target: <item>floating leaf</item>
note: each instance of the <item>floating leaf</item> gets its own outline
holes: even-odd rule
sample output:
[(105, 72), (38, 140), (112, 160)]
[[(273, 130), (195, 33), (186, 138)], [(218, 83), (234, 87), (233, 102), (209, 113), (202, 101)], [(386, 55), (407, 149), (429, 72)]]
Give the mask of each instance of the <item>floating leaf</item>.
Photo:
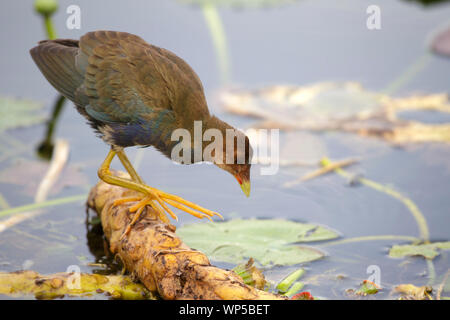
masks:
[(424, 244), (400, 245), (395, 245), (390, 249), (389, 254), (391, 257), (398, 258), (408, 256), (414, 256), (419, 255), (424, 257), (428, 259), (432, 259), (439, 255), (438, 249), (446, 250), (450, 250), (450, 241), (446, 242), (439, 242)]
[(426, 286), (418, 287), (412, 284), (403, 284), (399, 285), (394, 288), (394, 292), (400, 293), (402, 295), (402, 299), (409, 300), (430, 300), (432, 299), (430, 295), (432, 291), (432, 287)]
[(30, 100), (22, 100), (4, 97), (0, 97), (0, 133), (10, 129), (21, 127), (25, 127), (41, 123), (45, 120), (44, 116), (38, 111), (42, 109), (42, 105)]
[(280, 128), (286, 130), (335, 131), (349, 132), (363, 136), (375, 137), (395, 143), (422, 142), (450, 142), (450, 123), (436, 124), (430, 124), (402, 119), (398, 116), (399, 112), (410, 110), (435, 111), (450, 113), (450, 103), (447, 94), (416, 95), (400, 98), (391, 97), (385, 94), (370, 91), (363, 88), (360, 84), (352, 82), (337, 83), (331, 82), (324, 82), (305, 86), (288, 86), (276, 85), (255, 90), (235, 89), (224, 90), (220, 95), (221, 103), (227, 111), (235, 114), (255, 117), (261, 120), (254, 126), (261, 128)]
[(325, 254), (316, 248), (296, 245), (292, 243), (330, 240), (339, 236), (336, 232), (321, 226), (295, 222), (279, 219), (264, 220), (256, 219), (235, 219), (225, 222), (193, 224), (181, 227), (177, 232), (188, 245), (205, 253), (213, 260), (234, 263), (244, 263), (248, 258), (252, 258), (262, 266), (279, 265), (293, 265), (322, 258)]

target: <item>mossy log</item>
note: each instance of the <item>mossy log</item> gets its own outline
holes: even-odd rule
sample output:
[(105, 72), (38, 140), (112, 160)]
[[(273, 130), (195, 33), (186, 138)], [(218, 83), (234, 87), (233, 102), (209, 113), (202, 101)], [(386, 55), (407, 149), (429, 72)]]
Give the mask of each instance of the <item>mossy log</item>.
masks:
[(241, 277), (230, 270), (221, 269), (211, 265), (205, 254), (190, 248), (175, 234), (176, 228), (159, 220), (151, 207), (147, 206), (137, 223), (133, 226), (130, 233), (120, 241), (120, 238), (133, 216), (128, 209), (135, 203), (131, 202), (113, 206), (114, 200), (126, 197), (138, 196), (136, 192), (119, 187), (110, 185), (101, 181), (91, 190), (88, 202), (89, 207), (93, 208), (100, 216), (104, 233), (109, 243), (109, 248), (112, 253), (119, 256), (127, 270), (139, 279), (151, 292), (156, 293), (163, 299), (204, 299), (208, 300), (219, 299), (242, 299), (246, 300), (261, 299), (284, 299), (284, 297), (254, 288), (245, 284)]
[(79, 274), (66, 272), (49, 275), (41, 275), (36, 272), (27, 270), (7, 273), (7, 272), (0, 273), (0, 294), (16, 297), (27, 296), (33, 296), (38, 299), (50, 299), (61, 298), (65, 296), (80, 297), (89, 297), (99, 295), (105, 295), (112, 298), (119, 299), (139, 300), (142, 299), (154, 299), (153, 295), (140, 283), (135, 283), (130, 276), (117, 276), (113, 275), (109, 276), (94, 274), (79, 273)]

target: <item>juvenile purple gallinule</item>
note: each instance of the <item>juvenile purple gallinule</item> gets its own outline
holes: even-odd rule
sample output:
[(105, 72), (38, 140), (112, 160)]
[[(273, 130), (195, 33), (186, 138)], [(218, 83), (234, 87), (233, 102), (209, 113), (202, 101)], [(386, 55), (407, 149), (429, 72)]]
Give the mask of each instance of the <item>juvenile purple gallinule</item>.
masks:
[[(163, 221), (169, 222), (164, 210), (173, 218), (178, 219), (167, 204), (191, 214), (198, 218), (211, 217), (219, 214), (176, 196), (146, 185), (133, 168), (123, 149), (132, 146), (153, 146), (167, 156), (171, 157), (172, 150), (179, 141), (172, 141), (171, 135), (174, 130), (181, 128), (188, 130), (193, 138), (194, 121), (202, 121), (202, 132), (208, 129), (217, 129), (226, 137), (226, 129), (233, 129), (237, 136), (245, 139), (245, 148), (239, 148), (237, 142), (231, 151), (226, 149), (225, 138), (223, 143), (223, 161), (214, 161), (217, 166), (235, 176), (245, 194), (249, 197), (250, 187), (251, 148), (247, 137), (241, 132), (209, 113), (201, 82), (197, 75), (185, 61), (169, 51), (149, 44), (139, 37), (125, 32), (104, 31), (88, 32), (78, 40), (62, 39), (41, 41), (38, 45), (30, 50), (31, 56), (48, 81), (63, 95), (72, 101), (78, 110), (111, 148), (105, 160), (98, 171), (99, 178), (108, 183), (137, 191), (143, 196), (116, 200), (115, 204), (133, 201), (138, 202), (129, 209), (136, 215), (124, 233), (124, 237), (136, 221), (146, 205), (153, 207)], [(111, 174), (110, 163), (116, 155), (132, 179), (121, 178)], [(227, 151), (234, 161), (225, 161)], [(203, 161), (203, 159), (193, 159), (192, 162)], [(243, 156), (245, 161), (236, 161)]]

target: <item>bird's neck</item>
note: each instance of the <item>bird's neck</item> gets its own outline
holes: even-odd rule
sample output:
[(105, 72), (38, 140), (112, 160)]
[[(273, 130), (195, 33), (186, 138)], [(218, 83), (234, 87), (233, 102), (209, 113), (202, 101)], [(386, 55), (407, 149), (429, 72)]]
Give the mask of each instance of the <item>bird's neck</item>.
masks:
[(205, 121), (204, 122), (203, 134), (209, 129), (216, 129), (220, 131), (224, 138), (225, 138), (227, 129), (234, 129), (234, 127), (233, 127), (227, 123), (212, 115)]
[[(206, 161), (215, 163), (216, 158), (212, 159), (211, 156), (205, 158), (205, 154), (216, 156), (221, 158), (219, 162), (223, 162), (226, 157), (225, 151), (226, 149), (226, 143), (227, 129), (234, 129), (232, 126), (214, 116), (207, 115), (206, 119), (200, 120), (191, 120), (191, 122), (180, 126), (180, 130), (171, 136), (171, 141), (167, 149), (163, 151), (169, 157), (169, 152), (172, 156), (172, 160), (184, 163), (192, 163)], [(179, 151), (184, 143), (187, 143), (187, 147), (183, 147), (183, 153), (189, 150), (190, 160), (184, 159), (182, 161), (173, 159), (172, 150), (176, 156), (180, 155)], [(178, 140), (173, 142), (172, 138)], [(211, 151), (214, 149), (218, 151)]]
[[(217, 160), (221, 163), (226, 163), (227, 153), (231, 153), (228, 156), (234, 158), (236, 151), (236, 146), (232, 140), (231, 143), (231, 150), (227, 150), (227, 139), (229, 139), (229, 133), (233, 134), (237, 131), (234, 127), (214, 116), (210, 116), (206, 122), (205, 120), (205, 127), (203, 130), (203, 149), (204, 161), (212, 162), (216, 164)], [(221, 148), (222, 156), (216, 155), (213, 149), (216, 148)], [(214, 157), (212, 160), (210, 156)]]

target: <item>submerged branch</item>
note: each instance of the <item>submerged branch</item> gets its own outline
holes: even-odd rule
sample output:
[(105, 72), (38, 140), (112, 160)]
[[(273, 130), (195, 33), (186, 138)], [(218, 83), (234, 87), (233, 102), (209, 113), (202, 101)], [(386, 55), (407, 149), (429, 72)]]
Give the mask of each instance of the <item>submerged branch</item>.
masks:
[(38, 203), (45, 201), (49, 192), (58, 179), (63, 169), (67, 162), (69, 154), (69, 143), (65, 140), (59, 139), (56, 143), (55, 150), (51, 161), (50, 166), (44, 177), (40, 183), (37, 191), (35, 197), (35, 202)]
[(128, 211), (133, 202), (113, 206), (114, 200), (126, 197), (138, 196), (137, 192), (99, 182), (91, 191), (88, 204), (100, 215), (103, 229), (112, 253), (119, 256), (127, 270), (137, 277), (152, 292), (158, 293), (161, 298), (166, 299), (284, 299), (281, 296), (263, 291), (247, 285), (237, 274), (229, 270), (224, 270), (211, 265), (205, 254), (190, 248), (175, 234), (175, 226), (164, 223), (157, 219), (152, 208), (147, 206), (138, 222), (134, 225), (129, 235), (120, 240), (121, 236), (134, 215)]

